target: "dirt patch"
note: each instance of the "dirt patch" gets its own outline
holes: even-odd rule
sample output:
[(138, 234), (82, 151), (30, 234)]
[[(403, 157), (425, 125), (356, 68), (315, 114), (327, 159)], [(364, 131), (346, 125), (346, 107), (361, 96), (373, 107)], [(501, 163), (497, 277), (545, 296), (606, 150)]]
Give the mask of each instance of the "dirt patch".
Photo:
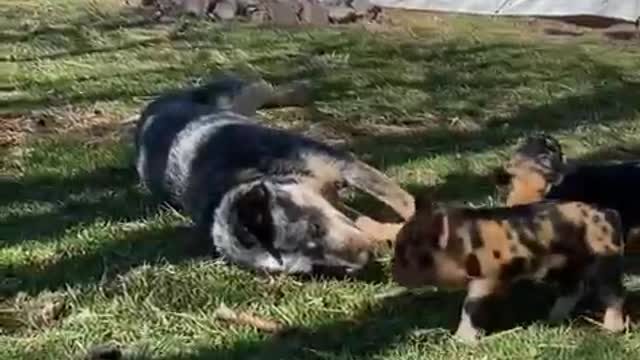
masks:
[(98, 142), (108, 140), (115, 140), (123, 136), (128, 136), (132, 126), (130, 117), (106, 113), (98, 109), (80, 109), (69, 106), (59, 108), (16, 114), (6, 114), (0, 115), (0, 149), (23, 145), (33, 138), (48, 136), (77, 136), (92, 142)]
[(60, 320), (66, 315), (68, 308), (64, 297), (60, 295), (52, 293), (46, 293), (36, 298), (31, 298), (22, 293), (13, 300), (0, 304), (0, 332), (10, 333), (24, 329), (44, 329), (52, 326)]

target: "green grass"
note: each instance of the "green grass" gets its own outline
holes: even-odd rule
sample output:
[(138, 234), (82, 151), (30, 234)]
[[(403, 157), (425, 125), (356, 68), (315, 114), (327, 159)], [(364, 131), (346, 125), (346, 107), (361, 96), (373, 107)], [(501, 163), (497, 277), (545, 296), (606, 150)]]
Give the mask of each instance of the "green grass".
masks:
[[(448, 335), (458, 316), (461, 294), (434, 293), (377, 300), (376, 295), (394, 288), (386, 270), (359, 280), (276, 278), (271, 281), (209, 259), (189, 257), (187, 221), (179, 214), (153, 201), (138, 186), (132, 164), (132, 147), (127, 139), (92, 141), (107, 125), (107, 132), (159, 92), (204, 79), (219, 70), (230, 69), (243, 73), (256, 73), (277, 84), (303, 77), (314, 81), (317, 103), (315, 112), (277, 111), (264, 113), (265, 121), (303, 131), (315, 124), (348, 140), (348, 147), (413, 191), (426, 188), (444, 200), (478, 205), (500, 202), (486, 174), (501, 162), (520, 135), (544, 129), (559, 138), (571, 157), (583, 159), (621, 158), (638, 154), (640, 139), (640, 50), (635, 43), (611, 43), (594, 36), (558, 41), (513, 20), (450, 16), (438, 22), (426, 15), (414, 17), (412, 29), (369, 32), (359, 28), (283, 29), (245, 24), (221, 25), (184, 19), (166, 25), (149, 22), (117, 1), (49, 0), (0, 1), (0, 121), (19, 120), (19, 133), (32, 129), (27, 140), (0, 150), (0, 294), (3, 300), (0, 322), (18, 318), (18, 322), (0, 329), (1, 359), (61, 359), (76, 356), (94, 345), (110, 342), (121, 344), (136, 359), (637, 359), (640, 355), (640, 334), (635, 323), (628, 334), (609, 336), (583, 321), (552, 327), (540, 321), (488, 338), (475, 347), (459, 344)], [(215, 320), (213, 311), (222, 303), (236, 309), (247, 310), (301, 328), (293, 334), (279, 338)], [(539, 313), (545, 299), (513, 304), (517, 317)], [(629, 275), (630, 290), (637, 290), (637, 277)], [(385, 270), (390, 254), (382, 253), (379, 260)], [(61, 311), (46, 311), (57, 302), (64, 305)]]

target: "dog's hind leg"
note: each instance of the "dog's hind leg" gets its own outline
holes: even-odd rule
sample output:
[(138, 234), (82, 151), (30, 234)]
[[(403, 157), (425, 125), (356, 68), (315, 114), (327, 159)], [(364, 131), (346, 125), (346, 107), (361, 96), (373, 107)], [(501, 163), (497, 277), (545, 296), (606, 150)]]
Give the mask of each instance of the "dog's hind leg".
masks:
[(232, 101), (231, 110), (237, 113), (247, 116), (254, 116), (257, 110), (269, 108), (276, 108), (292, 106), (307, 106), (311, 101), (310, 90), (309, 85), (305, 82), (295, 82), (285, 87), (279, 87), (275, 88), (267, 82), (263, 80), (259, 80), (246, 85), (241, 91)]
[(621, 255), (600, 256), (596, 261), (595, 276), (597, 284), (598, 297), (605, 307), (605, 312), (603, 322), (603, 327), (607, 330), (614, 332), (624, 331), (625, 325), (623, 306), (624, 308), (625, 289), (622, 281), (623, 277), (623, 259)]
[(407, 192), (380, 171), (358, 160), (354, 160), (347, 165), (347, 167), (342, 171), (346, 181), (351, 185), (369, 194), (388, 205), (399, 215), (406, 221), (414, 214), (415, 210), (414, 197)]
[(275, 89), (271, 95), (265, 102), (262, 108), (300, 107), (306, 106), (312, 103), (311, 89), (309, 81), (295, 81), (286, 85), (280, 86)]

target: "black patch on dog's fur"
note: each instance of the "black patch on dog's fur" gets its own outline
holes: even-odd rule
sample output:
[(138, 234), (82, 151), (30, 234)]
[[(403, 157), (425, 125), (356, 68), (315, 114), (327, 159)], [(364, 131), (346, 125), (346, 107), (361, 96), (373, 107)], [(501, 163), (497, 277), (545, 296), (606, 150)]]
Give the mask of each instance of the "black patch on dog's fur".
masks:
[[(544, 197), (548, 199), (555, 199), (569, 201), (578, 201), (596, 205), (602, 209), (610, 208), (618, 211), (622, 222), (622, 229), (624, 234), (628, 234), (630, 229), (640, 226), (640, 201), (636, 201), (640, 196), (640, 161), (628, 161), (619, 163), (589, 164), (573, 164), (570, 168), (566, 167), (562, 170), (552, 169), (558, 173), (554, 177), (562, 180), (554, 182)], [(517, 151), (521, 155), (530, 157), (534, 163), (539, 154), (553, 154), (562, 157), (562, 149), (558, 141), (551, 136), (543, 134), (530, 137)]]
[[(262, 184), (258, 184), (240, 198), (235, 205), (235, 210), (239, 221), (246, 230), (253, 235), (258, 242), (267, 247), (273, 244), (275, 231), (273, 220), (271, 216), (270, 197), (270, 191)], [(249, 242), (245, 236), (238, 236), (239, 242), (247, 248), (252, 248), (257, 243)]]

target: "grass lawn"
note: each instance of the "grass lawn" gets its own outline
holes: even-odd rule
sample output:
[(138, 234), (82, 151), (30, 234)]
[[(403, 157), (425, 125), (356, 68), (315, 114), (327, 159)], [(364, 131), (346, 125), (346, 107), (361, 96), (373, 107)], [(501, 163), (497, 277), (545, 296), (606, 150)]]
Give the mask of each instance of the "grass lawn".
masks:
[[(489, 337), (473, 348), (457, 342), (449, 335), (457, 320), (462, 293), (428, 292), (419, 296), (376, 297), (394, 288), (386, 270), (363, 279), (340, 280), (328, 279), (261, 278), (208, 258), (190, 258), (185, 247), (187, 221), (178, 213), (152, 201), (139, 187), (132, 166), (132, 147), (121, 122), (162, 91), (198, 81), (221, 69), (258, 74), (277, 84), (304, 77), (313, 80), (318, 99), (315, 110), (287, 109), (263, 113), (266, 122), (339, 141), (413, 191), (424, 187), (438, 192), (440, 199), (477, 205), (500, 202), (487, 176), (492, 166), (499, 165), (520, 135), (543, 129), (558, 137), (570, 157), (583, 159), (626, 158), (640, 154), (640, 43), (636, 40), (614, 42), (590, 33), (577, 37), (548, 36), (539, 25), (506, 19), (396, 14), (396, 24), (288, 30), (246, 25), (219, 25), (191, 20), (160, 24), (149, 22), (117, 0), (0, 0), (0, 359), (63, 359), (75, 357), (94, 345), (112, 342), (122, 345), (133, 359), (640, 359), (640, 332), (633, 322), (629, 332), (618, 336), (607, 335), (581, 318), (558, 327), (537, 322)], [(214, 312), (221, 303), (301, 328), (293, 334), (278, 337), (214, 319)], [(516, 314), (533, 313), (544, 306), (542, 300), (514, 306)], [(640, 290), (640, 280), (629, 274), (629, 290)], [(384, 270), (390, 258), (385, 251), (378, 258)]]

